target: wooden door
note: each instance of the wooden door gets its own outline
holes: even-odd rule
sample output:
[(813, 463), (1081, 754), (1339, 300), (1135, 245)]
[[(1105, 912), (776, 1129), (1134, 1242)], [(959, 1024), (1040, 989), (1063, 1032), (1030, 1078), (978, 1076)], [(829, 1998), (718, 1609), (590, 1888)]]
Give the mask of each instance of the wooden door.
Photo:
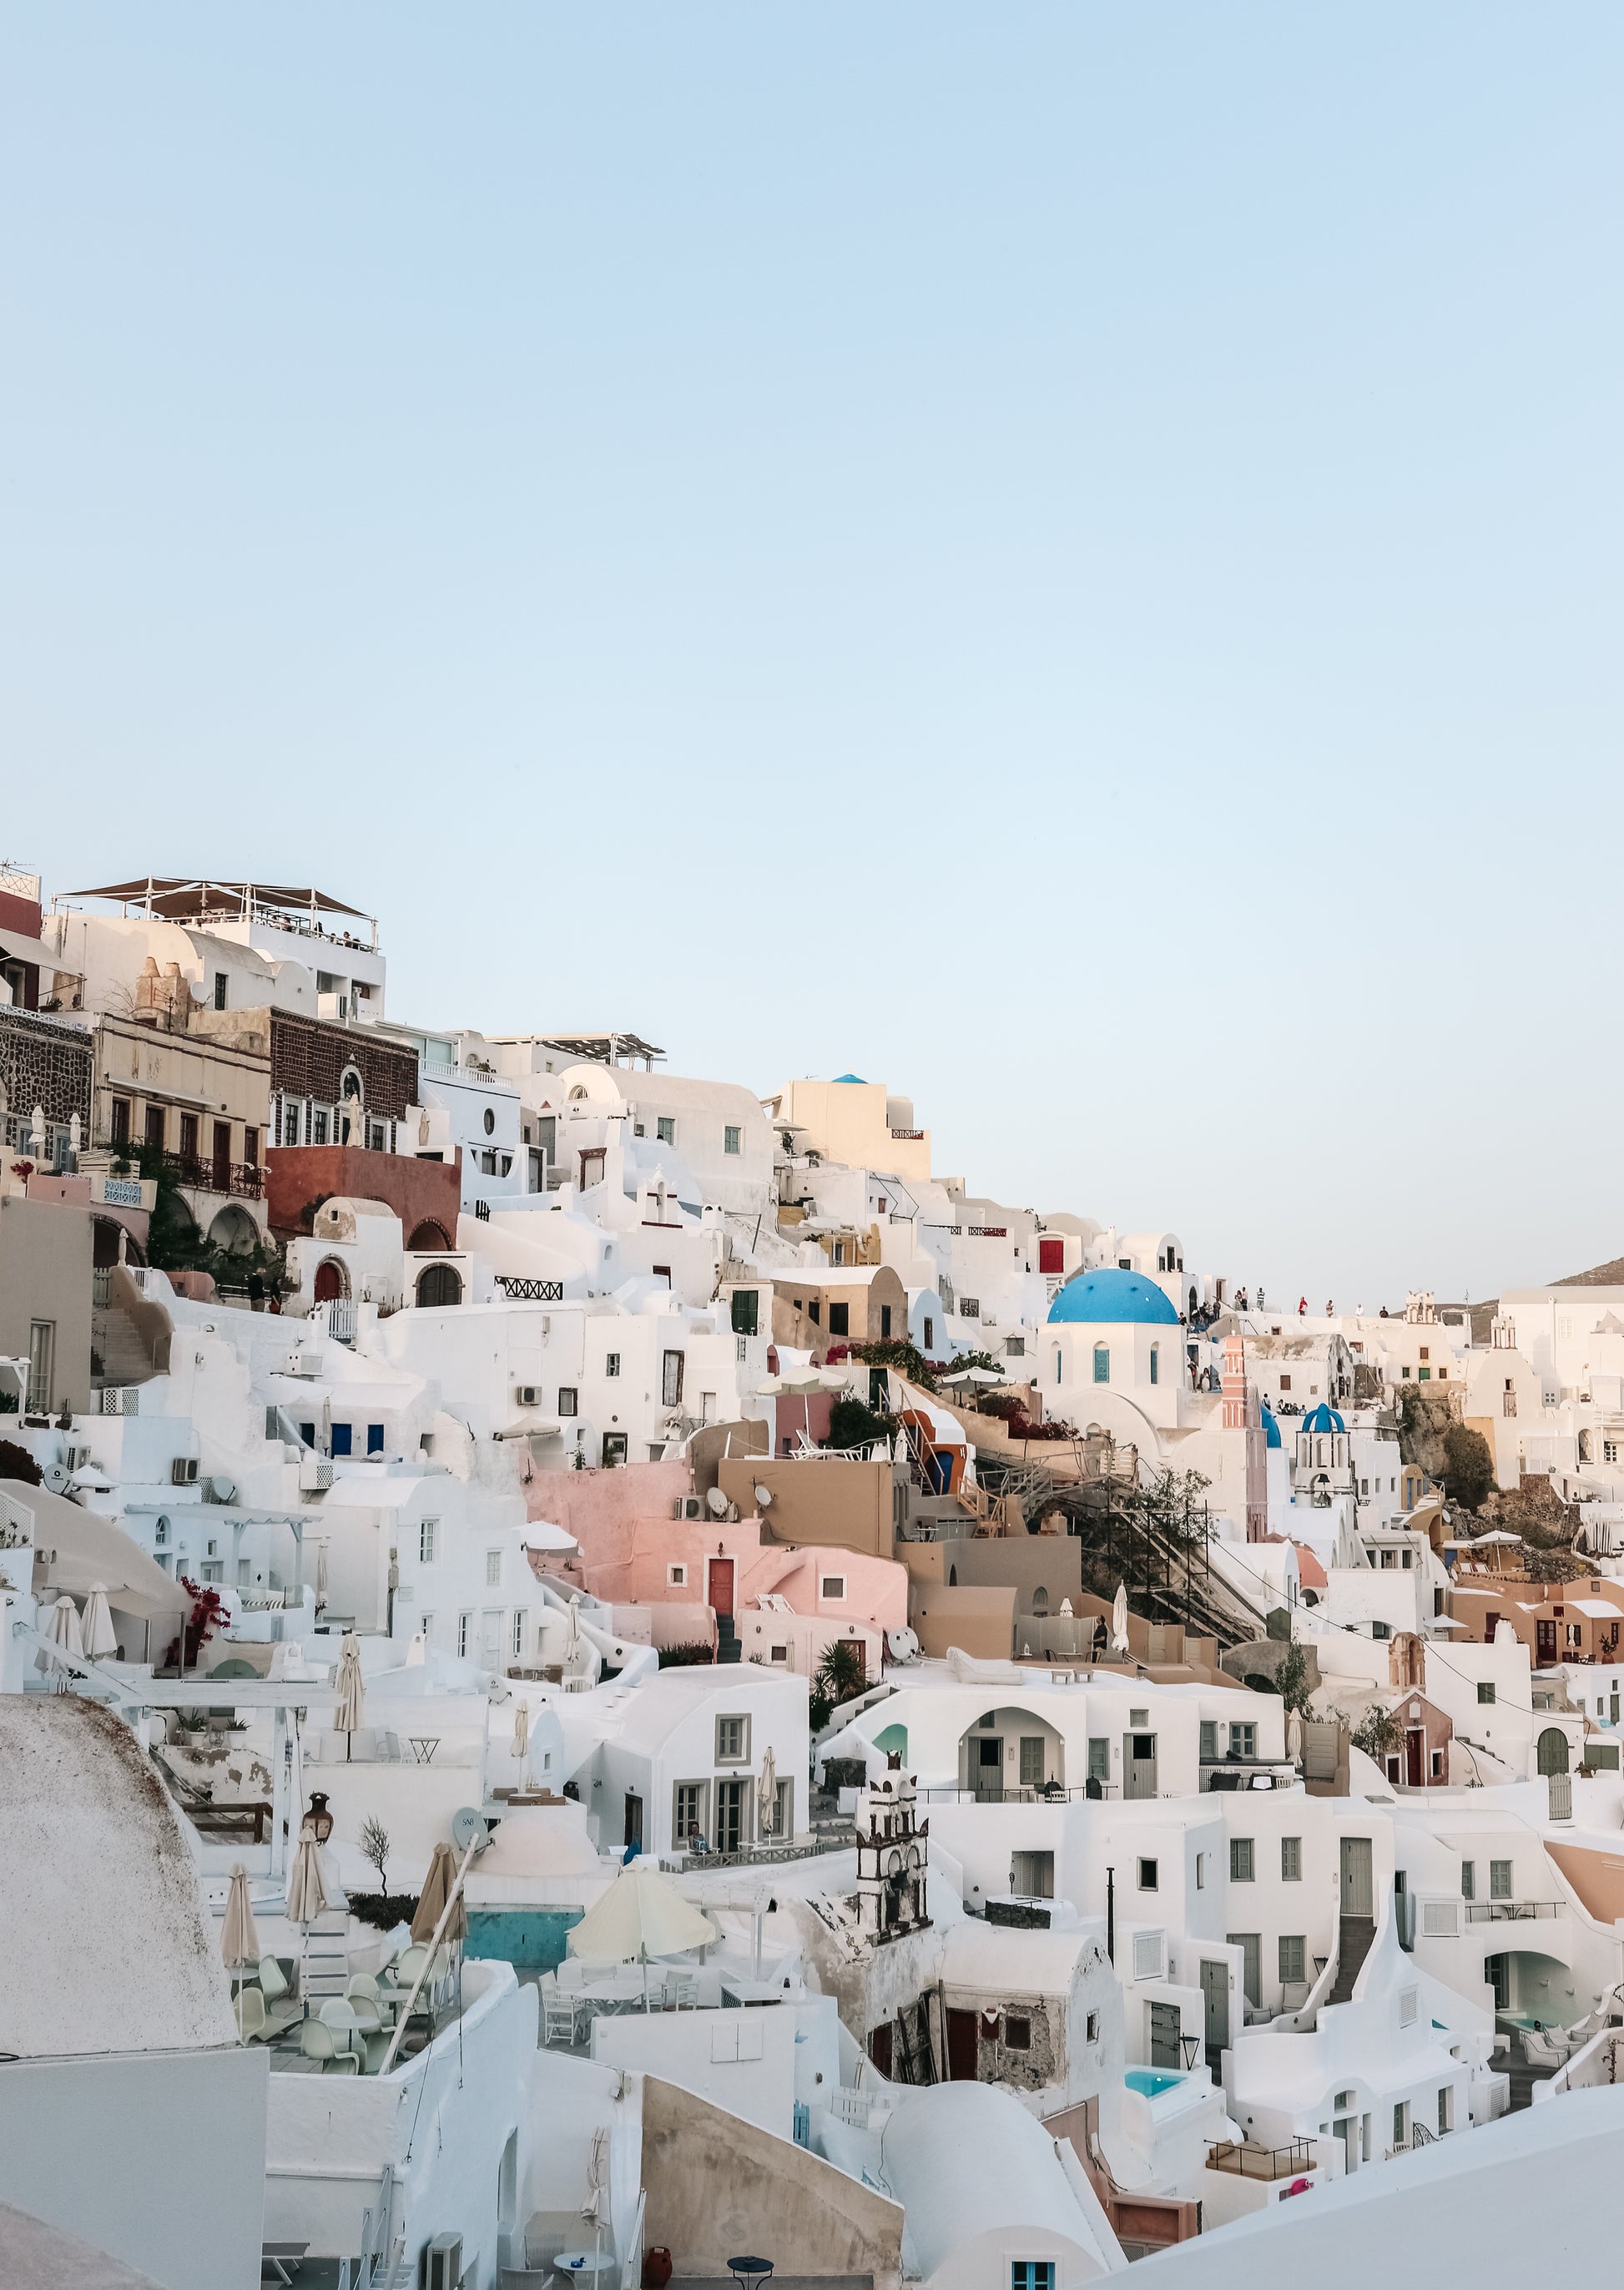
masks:
[(231, 1134), (229, 1123), (217, 1121), (212, 1124), (212, 1188), (216, 1192), (228, 1193), (230, 1189), (231, 1152)]
[(708, 1563), (708, 1602), (716, 1614), (732, 1616), (733, 1613), (734, 1563), (732, 1558), (711, 1558)]
[(1157, 1795), (1156, 1736), (1153, 1734), (1130, 1734), (1124, 1736), (1124, 1798), (1151, 1798)]
[(868, 2041), (868, 2054), (872, 2063), (882, 2075), (890, 2080), (892, 2071), (893, 2048), (893, 2024), (886, 2022), (870, 2030)]
[(1343, 1838), (1340, 1847), (1340, 1915), (1347, 1918), (1373, 1920), (1372, 1846), (1369, 1838)]
[(1406, 1782), (1409, 1787), (1419, 1788), (1424, 1784), (1424, 1734), (1422, 1728), (1413, 1727), (1408, 1729), (1406, 1734)]
[(1204, 2043), (1208, 2051), (1218, 2051), (1228, 2046), (1229, 2038), (1229, 1974), (1227, 1964), (1222, 1960), (1202, 1958), (1200, 1967), (1200, 1983), (1204, 2004)]
[(629, 1847), (635, 1846), (641, 1848), (643, 1839), (644, 1804), (640, 1796), (628, 1791), (624, 1800), (624, 1821), (623, 1846)]
[(1540, 1618), (1536, 1621), (1536, 1661), (1538, 1666), (1554, 1665), (1557, 1660), (1557, 1627), (1554, 1619)]
[(949, 2080), (977, 2080), (979, 2072), (978, 2015), (975, 2012), (950, 2009), (947, 2013), (948, 2065)]
[(1148, 2007), (1149, 2029), (1149, 2062), (1152, 2067), (1178, 2069), (1180, 2064), (1179, 2039), (1181, 2022), (1180, 2008), (1175, 2004), (1152, 2002)]
[(1260, 1934), (1229, 1933), (1226, 1936), (1228, 1944), (1241, 1949), (1243, 1956), (1243, 1992), (1246, 2003), (1255, 2008), (1260, 2004), (1260, 1972), (1261, 1952)]
[(973, 1743), (972, 1784), (976, 1798), (980, 1800), (1000, 1801), (1003, 1794), (1003, 1764), (1004, 1744), (1001, 1737), (978, 1737)]

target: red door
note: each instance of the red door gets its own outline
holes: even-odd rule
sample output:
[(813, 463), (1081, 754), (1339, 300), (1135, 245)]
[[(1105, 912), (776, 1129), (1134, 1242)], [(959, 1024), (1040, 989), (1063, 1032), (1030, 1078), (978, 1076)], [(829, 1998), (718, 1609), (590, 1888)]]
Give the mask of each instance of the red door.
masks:
[(734, 1562), (730, 1558), (711, 1558), (708, 1562), (708, 1602), (715, 1614), (732, 1616), (733, 1613), (733, 1589)]
[(1045, 1276), (1060, 1275), (1064, 1268), (1064, 1243), (1062, 1238), (1039, 1237), (1039, 1271)]
[(1406, 1750), (1407, 1760), (1406, 1782), (1409, 1787), (1419, 1788), (1423, 1785), (1424, 1771), (1424, 1734), (1421, 1728), (1409, 1728), (1406, 1734)]
[(976, 2012), (950, 2009), (947, 2012), (948, 2062), (949, 2080), (978, 2080), (979, 2054), (977, 2016)]
[(1536, 1659), (1538, 1667), (1555, 1664), (1557, 1659), (1556, 1624), (1554, 1619), (1536, 1619)]

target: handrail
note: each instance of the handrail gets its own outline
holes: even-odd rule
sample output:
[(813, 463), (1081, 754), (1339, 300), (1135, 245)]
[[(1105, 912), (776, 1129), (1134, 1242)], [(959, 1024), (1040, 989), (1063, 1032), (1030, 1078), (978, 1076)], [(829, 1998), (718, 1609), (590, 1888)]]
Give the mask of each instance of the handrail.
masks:
[(31, 1639), (62, 1668), (92, 1682), (121, 1705), (121, 1715), (149, 1706), (128, 1683), (104, 1670), (88, 1657), (75, 1654), (35, 1625), (19, 1618), (12, 1621), (13, 1637)]
[(467, 1870), (484, 1838), (483, 1834), (468, 1847), (427, 1949), (423, 1962), (404, 2006), (400, 2010), (390, 2042), (378, 2072), (380, 2077), (389, 2072), (418, 1995), (433, 1966), (435, 1957), (453, 1910), (460, 1895)]

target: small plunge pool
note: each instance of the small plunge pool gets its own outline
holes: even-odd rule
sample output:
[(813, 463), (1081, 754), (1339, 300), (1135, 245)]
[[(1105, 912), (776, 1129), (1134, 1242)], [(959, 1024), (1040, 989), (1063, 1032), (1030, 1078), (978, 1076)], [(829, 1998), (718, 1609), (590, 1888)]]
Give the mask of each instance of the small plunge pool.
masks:
[(1149, 2099), (1153, 2099), (1187, 2079), (1183, 2071), (1133, 2067), (1124, 2070), (1124, 2083), (1128, 2088)]

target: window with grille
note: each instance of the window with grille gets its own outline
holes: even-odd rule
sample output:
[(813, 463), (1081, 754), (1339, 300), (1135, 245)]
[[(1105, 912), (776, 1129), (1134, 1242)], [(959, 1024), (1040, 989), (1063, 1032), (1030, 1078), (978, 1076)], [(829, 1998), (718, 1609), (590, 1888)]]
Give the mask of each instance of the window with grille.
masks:
[(717, 1764), (738, 1764), (746, 1761), (748, 1750), (748, 1718), (743, 1716), (719, 1716), (716, 1722), (716, 1760)]
[(1281, 1839), (1281, 1873), (1283, 1881), (1301, 1881), (1301, 1838), (1289, 1836)]
[(1236, 1838), (1230, 1840), (1230, 1879), (1236, 1882), (1250, 1882), (1255, 1879), (1255, 1841), (1251, 1838)]
[(1136, 1980), (1159, 1977), (1163, 1971), (1164, 1934), (1160, 1931), (1136, 1933), (1133, 1937), (1132, 1950), (1132, 1974)]
[(578, 1389), (573, 1387), (560, 1387), (558, 1390), (557, 1413), (561, 1418), (574, 1418), (578, 1413)]
[(1490, 1900), (1510, 1900), (1513, 1896), (1513, 1865), (1510, 1860), (1490, 1860)]
[(487, 1550), (485, 1581), (488, 1587), (500, 1587), (502, 1577), (502, 1552), (499, 1549)]
[(621, 1373), (620, 1360), (621, 1357), (619, 1352), (612, 1352), (606, 1355), (604, 1373), (609, 1378), (618, 1378)]
[(1280, 1982), (1284, 1986), (1302, 1982), (1305, 1976), (1306, 1951), (1306, 1936), (1281, 1934), (1278, 1942)]
[(420, 1563), (425, 1565), (435, 1564), (437, 1528), (437, 1519), (424, 1519), (420, 1525)]
[(1055, 2266), (1053, 2262), (1015, 2261), (1011, 2265), (1011, 2290), (1055, 2290)]
[(737, 1156), (741, 1151), (741, 1131), (739, 1125), (724, 1125), (724, 1154)]

